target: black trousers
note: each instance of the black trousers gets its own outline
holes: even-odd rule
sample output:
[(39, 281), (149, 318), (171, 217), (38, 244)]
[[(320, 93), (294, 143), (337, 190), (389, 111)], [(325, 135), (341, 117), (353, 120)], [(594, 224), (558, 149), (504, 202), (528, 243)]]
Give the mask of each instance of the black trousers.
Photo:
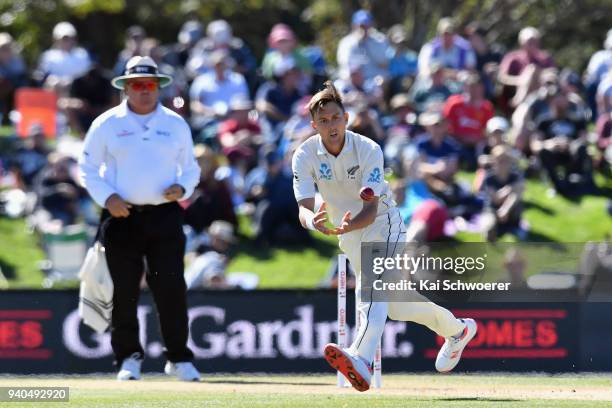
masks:
[(111, 325), (111, 343), (115, 356), (115, 365), (120, 366), (123, 360), (135, 353), (144, 359), (144, 352), (139, 340), (139, 326), (137, 318), (137, 309), (140, 290), (140, 284), (144, 270), (144, 259), (146, 258), (148, 268), (146, 280), (155, 301), (162, 335), (165, 345), (164, 351), (167, 359), (172, 362), (189, 361), (193, 359), (193, 354), (187, 346), (188, 334), (188, 324), (184, 262), (185, 237), (182, 230), (183, 210), (176, 202), (130, 209), (130, 215), (126, 218), (112, 218), (107, 210), (103, 211), (99, 237), (105, 248), (109, 270), (114, 284), (113, 307)]

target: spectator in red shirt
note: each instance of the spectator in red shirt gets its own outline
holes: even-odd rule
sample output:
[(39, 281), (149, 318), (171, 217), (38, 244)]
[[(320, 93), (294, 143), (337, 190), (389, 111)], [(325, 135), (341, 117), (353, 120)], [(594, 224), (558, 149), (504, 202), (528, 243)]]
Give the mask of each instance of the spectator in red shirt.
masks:
[(463, 83), (464, 92), (462, 94), (450, 96), (444, 106), (443, 112), (449, 124), (449, 132), (460, 144), (462, 148), (461, 157), (468, 168), (472, 169), (476, 168), (477, 161), (476, 156), (476, 148), (485, 141), (486, 122), (494, 116), (494, 109), (492, 103), (484, 98), (484, 88), (480, 76), (475, 73), (471, 73), (466, 78)]
[(540, 42), (541, 34), (535, 27), (525, 27), (519, 33), (518, 40), (520, 48), (507, 54), (503, 59), (500, 65), (498, 77), (500, 83), (504, 85), (503, 96), (502, 94), (503, 101), (506, 106), (516, 106), (524, 99), (510, 101), (517, 93), (525, 96), (529, 93), (528, 88), (537, 86), (537, 79), (541, 69), (555, 66), (554, 62), (550, 54), (540, 48)]
[(228, 118), (219, 125), (218, 134), (219, 140), (221, 147), (225, 149), (233, 147), (239, 144), (248, 147), (256, 147), (262, 143), (262, 133), (260, 125), (249, 113), (254, 109), (253, 104), (250, 100), (240, 97), (231, 100), (229, 106), (230, 112)]

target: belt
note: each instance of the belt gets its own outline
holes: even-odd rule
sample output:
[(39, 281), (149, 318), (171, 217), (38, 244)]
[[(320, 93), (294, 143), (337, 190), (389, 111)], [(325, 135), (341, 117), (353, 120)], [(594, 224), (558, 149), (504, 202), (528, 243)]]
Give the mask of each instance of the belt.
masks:
[(147, 204), (143, 205), (139, 205), (131, 204), (130, 202), (131, 208), (129, 209), (138, 212), (145, 212), (153, 210), (161, 207), (167, 205), (172, 204), (172, 202), (167, 202), (169, 203), (164, 203), (156, 205)]

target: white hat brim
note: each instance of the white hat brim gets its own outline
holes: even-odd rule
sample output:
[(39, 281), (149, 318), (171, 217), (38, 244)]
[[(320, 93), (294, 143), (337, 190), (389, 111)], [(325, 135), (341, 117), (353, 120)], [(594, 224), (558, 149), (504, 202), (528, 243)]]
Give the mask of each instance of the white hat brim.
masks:
[(133, 73), (135, 74), (124, 75), (113, 78), (111, 81), (112, 86), (118, 89), (123, 90), (125, 86), (125, 81), (129, 79), (136, 78), (158, 78), (160, 82), (160, 88), (163, 88), (171, 84), (173, 80), (171, 76), (163, 74), (153, 74)]

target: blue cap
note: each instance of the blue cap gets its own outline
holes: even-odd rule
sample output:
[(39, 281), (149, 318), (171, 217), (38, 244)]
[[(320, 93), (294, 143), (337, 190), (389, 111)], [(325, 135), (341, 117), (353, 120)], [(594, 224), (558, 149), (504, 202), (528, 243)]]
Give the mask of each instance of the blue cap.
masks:
[(355, 12), (352, 17), (352, 25), (372, 25), (373, 21), (372, 15), (367, 11), (362, 9)]

